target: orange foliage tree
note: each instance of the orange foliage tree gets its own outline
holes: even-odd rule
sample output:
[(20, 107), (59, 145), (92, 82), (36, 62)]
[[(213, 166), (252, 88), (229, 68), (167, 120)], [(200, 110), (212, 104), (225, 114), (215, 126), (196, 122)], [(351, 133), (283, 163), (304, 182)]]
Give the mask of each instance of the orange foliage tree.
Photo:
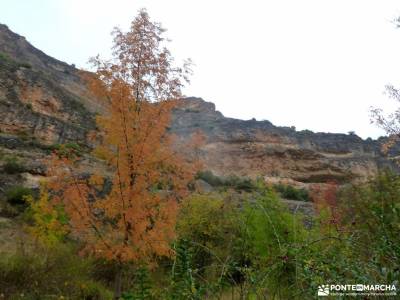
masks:
[[(194, 162), (177, 154), (173, 145), (173, 138), (168, 132), (171, 115), (171, 111), (181, 96), (181, 89), (190, 72), (186, 63), (182, 68), (175, 68), (170, 53), (163, 45), (166, 40), (161, 36), (165, 30), (157, 23), (151, 22), (146, 11), (142, 9), (132, 23), (129, 31), (125, 33), (118, 29), (114, 31), (113, 60), (103, 61), (97, 57), (92, 60), (97, 70), (95, 77), (89, 80), (89, 84), (94, 94), (103, 101), (104, 113), (97, 117), (97, 131), (92, 137), (97, 146), (94, 151), (95, 155), (102, 160), (107, 167), (95, 172), (89, 177), (83, 175), (84, 163), (66, 156), (54, 155), (50, 168), (55, 180), (49, 185), (54, 192), (54, 201), (64, 203), (73, 231), (86, 245), (85, 250), (121, 264), (128, 262), (154, 264), (159, 256), (171, 256), (170, 242), (174, 237), (175, 221), (179, 199), (183, 198), (188, 191), (188, 184), (193, 178), (197, 166)], [(121, 271), (116, 276), (115, 296), (119, 297), (121, 293)], [(112, 183), (108, 191), (104, 192), (105, 179), (109, 177)]]

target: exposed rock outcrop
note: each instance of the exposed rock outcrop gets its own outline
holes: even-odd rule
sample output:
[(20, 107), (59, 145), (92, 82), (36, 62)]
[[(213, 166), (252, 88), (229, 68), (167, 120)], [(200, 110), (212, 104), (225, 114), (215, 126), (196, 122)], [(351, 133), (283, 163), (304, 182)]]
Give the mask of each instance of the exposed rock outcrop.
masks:
[[(208, 139), (202, 150), (205, 167), (218, 175), (233, 174), (252, 177), (263, 176), (269, 180), (284, 180), (299, 184), (317, 183), (332, 180), (343, 182), (365, 178), (376, 173), (379, 168), (386, 167), (396, 169), (395, 165), (380, 152), (382, 140), (363, 140), (355, 135), (320, 133), (314, 133), (310, 131), (300, 131), (287, 127), (276, 127), (270, 121), (240, 120), (225, 117), (215, 109), (215, 105), (198, 98), (188, 98), (183, 100), (180, 107), (175, 110), (170, 130), (178, 136), (180, 140), (184, 140), (197, 130), (202, 130)], [(25, 165), (25, 173), (7, 181), (24, 182), (37, 186), (37, 180), (44, 172), (41, 166), (53, 145), (61, 143), (73, 142), (89, 149), (89, 143), (86, 138), (88, 131), (95, 128), (94, 116), (100, 108), (99, 104), (86, 88), (80, 76), (81, 71), (74, 67), (50, 57), (28, 43), (26, 39), (12, 32), (4, 25), (0, 25), (0, 156), (17, 156)], [(5, 163), (0, 161), (0, 166)]]
[(232, 174), (255, 177), (262, 176), (270, 180), (277, 178), (306, 183), (319, 183), (333, 180), (340, 183), (360, 179), (364, 179), (375, 174), (381, 168), (387, 167), (393, 169), (397, 169), (396, 165), (381, 152), (381, 145), (384, 140), (364, 140), (354, 134), (314, 133), (310, 131), (297, 131), (293, 128), (274, 126), (270, 121), (257, 121), (253, 119), (247, 121), (229, 118), (225, 118), (221, 113), (215, 110), (215, 105), (200, 98), (187, 98), (175, 112), (171, 130), (184, 140), (197, 130), (204, 132), (207, 138), (207, 142), (203, 148), (203, 152), (206, 168), (219, 175), (227, 175)]
[(9, 134), (25, 138), (35, 138), (46, 144), (61, 143), (68, 141), (80, 141), (85, 142), (87, 130), (94, 128), (93, 114), (95, 109), (95, 102), (83, 83), (78, 70), (74, 67), (59, 61), (48, 56), (28, 43), (24, 38), (12, 32), (4, 25), (0, 25), (0, 132), (3, 136)]

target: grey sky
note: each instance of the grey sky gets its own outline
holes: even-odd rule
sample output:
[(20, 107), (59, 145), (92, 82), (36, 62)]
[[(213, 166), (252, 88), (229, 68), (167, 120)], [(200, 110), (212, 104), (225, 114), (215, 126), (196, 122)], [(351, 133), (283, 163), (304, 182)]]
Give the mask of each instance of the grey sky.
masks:
[(111, 43), (110, 32), (115, 25), (126, 29), (140, 7), (146, 7), (153, 20), (159, 21), (168, 29), (167, 36), (173, 40), (169, 47), (178, 61), (190, 56), (196, 64), (191, 85), (184, 90), (186, 95), (202, 97), (213, 102), (224, 115), (244, 119), (267, 119), (277, 125), (329, 132), (347, 132), (353, 130), (362, 137), (376, 137), (384, 133), (369, 123), (369, 106), (385, 107), (389, 112), (395, 105), (383, 93), (385, 84), (400, 85), (400, 32), (391, 21), (400, 14), (400, 0), (283, 0), (246, 1), (142, 0), (117, 0), (111, 1), (79, 0), (1, 0), (0, 23), (5, 23), (14, 31), (24, 36), (34, 45), (55, 58), (84, 67), (89, 57), (98, 54), (108, 56)]

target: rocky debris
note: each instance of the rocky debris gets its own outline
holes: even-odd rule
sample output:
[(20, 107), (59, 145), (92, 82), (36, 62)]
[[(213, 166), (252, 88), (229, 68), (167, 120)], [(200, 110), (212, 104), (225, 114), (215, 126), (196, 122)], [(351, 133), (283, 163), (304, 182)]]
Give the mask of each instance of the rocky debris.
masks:
[(295, 214), (298, 213), (307, 216), (311, 216), (315, 215), (315, 213), (314, 204), (311, 202), (307, 202), (294, 200), (286, 199), (282, 199), (282, 202), (288, 207), (291, 212)]
[(201, 179), (199, 179), (195, 181), (194, 186), (194, 190), (199, 193), (204, 194), (210, 193), (214, 191), (215, 190), (213, 186), (212, 186), (208, 183), (205, 181)]

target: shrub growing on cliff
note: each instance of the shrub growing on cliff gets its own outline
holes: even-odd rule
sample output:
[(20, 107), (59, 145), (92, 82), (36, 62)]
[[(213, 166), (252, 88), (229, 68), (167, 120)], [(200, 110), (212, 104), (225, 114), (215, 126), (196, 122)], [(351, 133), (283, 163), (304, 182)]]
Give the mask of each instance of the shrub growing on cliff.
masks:
[(255, 181), (248, 178), (243, 178), (235, 175), (231, 175), (227, 177), (223, 177), (215, 175), (210, 171), (208, 170), (206, 171), (202, 171), (197, 173), (196, 178), (198, 179), (202, 179), (213, 187), (232, 188), (238, 191), (244, 191), (249, 192), (253, 191), (257, 189), (257, 185)]
[(9, 203), (15, 205), (22, 205), (26, 204), (27, 200), (27, 197), (32, 196), (32, 190), (28, 188), (18, 185), (16, 185), (6, 190), (6, 198)]
[(201, 171), (196, 174), (196, 179), (199, 179), (203, 180), (212, 186), (214, 186), (215, 187), (224, 185), (224, 182), (222, 178), (213, 174), (212, 172), (207, 170), (208, 171)]
[(3, 166), (4, 172), (8, 174), (14, 174), (21, 173), (25, 171), (25, 168), (21, 163), (16, 157), (12, 156), (13, 157), (7, 157)]
[(288, 185), (280, 184), (276, 184), (275, 186), (274, 184), (274, 189), (279, 193), (281, 197), (288, 199), (294, 200), (305, 201), (310, 201), (310, 197), (308, 192), (306, 189), (302, 188), (298, 188)]
[(58, 155), (61, 156), (71, 158), (75, 156), (80, 156), (83, 154), (83, 150), (81, 146), (79, 144), (72, 142), (67, 142), (69, 143), (61, 144), (56, 144), (49, 146), (49, 149), (55, 151), (53, 150), (57, 151)]

